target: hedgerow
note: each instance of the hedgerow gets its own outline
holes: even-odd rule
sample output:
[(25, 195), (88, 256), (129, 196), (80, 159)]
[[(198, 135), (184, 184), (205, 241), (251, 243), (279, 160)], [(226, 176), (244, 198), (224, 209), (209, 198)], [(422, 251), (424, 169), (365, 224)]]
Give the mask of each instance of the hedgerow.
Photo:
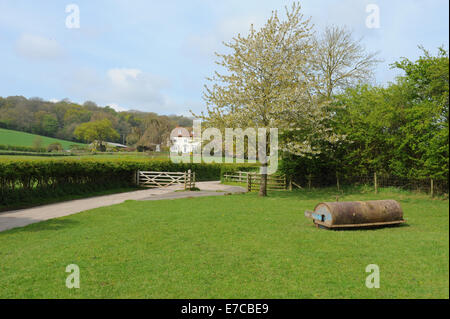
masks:
[(47, 152), (47, 149), (43, 147), (37, 148), (25, 146), (9, 145), (0, 144), (0, 150), (10, 150), (14, 151), (31, 152)]
[(70, 156), (74, 156), (74, 154), (68, 153), (46, 153), (32, 152), (12, 151), (6, 151), (0, 150), (0, 155), (3, 156), (32, 156), (47, 157), (51, 157)]
[(168, 160), (154, 159), (131, 160), (93, 159), (61, 159), (57, 160), (47, 159), (26, 159), (16, 160), (0, 159), (0, 206), (10, 206), (29, 202), (36, 197), (45, 198), (52, 198), (64, 195), (76, 195), (96, 191), (133, 186), (136, 170), (159, 171), (186, 171), (190, 169), (195, 172), (197, 181), (219, 180), (222, 172), (229, 169), (245, 170), (255, 165), (247, 164), (236, 164), (174, 163)]

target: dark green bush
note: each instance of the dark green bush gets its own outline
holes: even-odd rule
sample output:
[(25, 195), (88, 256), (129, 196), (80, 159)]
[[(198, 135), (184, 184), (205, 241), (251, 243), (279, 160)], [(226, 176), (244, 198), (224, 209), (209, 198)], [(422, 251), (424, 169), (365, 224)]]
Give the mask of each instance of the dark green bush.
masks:
[(63, 149), (63, 148), (61, 144), (62, 143), (56, 142), (54, 143), (50, 143), (52, 144), (48, 145), (47, 150), (49, 152), (57, 151), (56, 152), (64, 150)]
[(258, 171), (259, 167), (257, 164), (230, 164), (226, 165), (222, 165), (221, 168), (220, 175), (221, 181), (223, 178), (224, 173), (231, 174), (231, 175), (239, 171), (246, 171), (244, 172), (253, 171)]

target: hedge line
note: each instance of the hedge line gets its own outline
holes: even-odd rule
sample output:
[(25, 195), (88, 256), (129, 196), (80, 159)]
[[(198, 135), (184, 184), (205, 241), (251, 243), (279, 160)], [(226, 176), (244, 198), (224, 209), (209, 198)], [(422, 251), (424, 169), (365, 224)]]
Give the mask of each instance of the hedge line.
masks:
[(49, 157), (68, 156), (74, 156), (74, 154), (66, 153), (49, 153), (31, 152), (11, 151), (4, 151), (0, 150), (0, 155), (5, 156), (30, 156)]
[(219, 180), (223, 171), (255, 169), (255, 165), (247, 164), (217, 164), (175, 163), (168, 160), (137, 160), (85, 159), (61, 159), (57, 160), (47, 159), (24, 159), (20, 160), (0, 160), (0, 207), (25, 203), (34, 197), (51, 198), (63, 195), (80, 194), (101, 190), (132, 186), (136, 170), (165, 171), (186, 171), (190, 169), (195, 172), (197, 181)]
[(43, 147), (39, 148), (37, 148), (25, 146), (9, 145), (0, 144), (0, 150), (10, 150), (14, 151), (33, 152), (47, 152), (47, 149)]

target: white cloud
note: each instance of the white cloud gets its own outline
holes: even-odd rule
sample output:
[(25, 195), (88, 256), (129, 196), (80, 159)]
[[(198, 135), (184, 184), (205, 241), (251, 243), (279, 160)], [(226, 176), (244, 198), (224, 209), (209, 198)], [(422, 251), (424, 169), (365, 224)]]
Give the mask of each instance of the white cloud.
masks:
[(53, 60), (61, 58), (64, 54), (64, 50), (56, 40), (30, 34), (22, 34), (15, 44), (15, 49), (18, 54), (23, 57), (34, 60)]
[(169, 112), (176, 104), (168, 96), (165, 91), (169, 86), (168, 81), (164, 78), (148, 73), (136, 68), (112, 68), (103, 73), (99, 73), (89, 68), (84, 68), (78, 70), (63, 81), (68, 83), (67, 88), (71, 96), (75, 96), (80, 100), (91, 100), (100, 105), (109, 105), (118, 111), (122, 111), (128, 109), (137, 109), (145, 111), (155, 111), (163, 113)]
[(125, 87), (129, 86), (129, 80), (136, 80), (138, 75), (142, 74), (142, 71), (138, 69), (131, 69), (123, 68), (119, 69), (117, 68), (115, 69), (110, 69), (107, 73), (109, 78), (114, 85), (121, 87)]
[(126, 68), (115, 68), (107, 71), (107, 81), (106, 86), (110, 96), (118, 103), (131, 103), (137, 105), (141, 104), (152, 105), (164, 105), (164, 96), (162, 92), (168, 85), (166, 80), (161, 77), (155, 76), (138, 69)]

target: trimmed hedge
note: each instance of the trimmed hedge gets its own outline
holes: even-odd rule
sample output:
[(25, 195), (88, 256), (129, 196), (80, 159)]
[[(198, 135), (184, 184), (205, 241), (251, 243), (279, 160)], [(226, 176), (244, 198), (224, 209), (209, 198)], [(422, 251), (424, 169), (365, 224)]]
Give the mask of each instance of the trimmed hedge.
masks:
[(0, 156), (31, 156), (48, 157), (67, 156), (74, 156), (74, 154), (68, 153), (47, 153), (31, 152), (11, 151), (4, 151), (0, 150)]
[(220, 180), (223, 181), (223, 175), (226, 173), (232, 175), (234, 174), (232, 173), (236, 173), (239, 171), (249, 172), (250, 171), (257, 171), (259, 170), (259, 166), (255, 164), (233, 164), (231, 165), (223, 165), (221, 166), (220, 175)]
[(256, 165), (248, 164), (218, 164), (174, 163), (168, 160), (156, 159), (131, 160), (93, 159), (38, 159), (4, 160), (0, 159), (0, 206), (7, 206), (25, 203), (36, 197), (47, 198), (52, 198), (64, 195), (76, 195), (96, 191), (133, 186), (136, 170), (161, 171), (186, 171), (190, 169), (195, 172), (197, 181), (219, 180), (223, 171), (254, 169)]
[(8, 145), (0, 144), (0, 150), (23, 151), (21, 152), (47, 152), (47, 149), (43, 147), (37, 149), (33, 147), (23, 146), (12, 145)]

